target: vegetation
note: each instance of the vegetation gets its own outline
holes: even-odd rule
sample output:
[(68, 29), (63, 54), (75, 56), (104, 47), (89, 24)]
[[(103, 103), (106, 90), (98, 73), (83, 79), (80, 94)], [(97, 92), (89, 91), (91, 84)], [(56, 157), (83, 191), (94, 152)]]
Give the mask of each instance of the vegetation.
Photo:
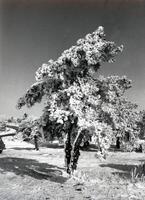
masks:
[(39, 121), (39, 125), (42, 130), (41, 132), (43, 137), (51, 140), (55, 137), (61, 138), (65, 138), (65, 157), (67, 172), (71, 173), (77, 168), (77, 164), (80, 153), (79, 151), (82, 140), (88, 135), (93, 137), (98, 147), (98, 155), (105, 158), (106, 156), (107, 150), (114, 139), (120, 137), (122, 141), (125, 141), (125, 136), (128, 132), (129, 141), (133, 141), (139, 135), (139, 125), (138, 127), (139, 116), (136, 110), (136, 105), (126, 101), (123, 97), (125, 91), (131, 87), (131, 81), (126, 77), (112, 76), (106, 77), (97, 77), (96, 73), (103, 62), (115, 62), (114, 57), (123, 50), (123, 46), (117, 46), (114, 42), (106, 41), (103, 27), (99, 27), (96, 31), (91, 34), (86, 35), (85, 38), (78, 40), (76, 45), (65, 51), (62, 54), (56, 61), (50, 60), (47, 64), (43, 64), (36, 72), (36, 82), (27, 91), (25, 95), (18, 100), (17, 108), (20, 108), (25, 105), (29, 107), (33, 106), (36, 102), (41, 103), (43, 96), (46, 101), (42, 116)]

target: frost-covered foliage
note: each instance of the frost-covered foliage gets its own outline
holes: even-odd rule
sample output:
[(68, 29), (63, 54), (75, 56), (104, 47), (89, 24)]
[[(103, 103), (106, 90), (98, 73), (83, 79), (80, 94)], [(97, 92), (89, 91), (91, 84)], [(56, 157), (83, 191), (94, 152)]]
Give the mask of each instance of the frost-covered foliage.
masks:
[(0, 131), (5, 131), (6, 129), (6, 122), (2, 120), (1, 122), (0, 120)]
[(111, 121), (114, 132), (113, 136), (116, 138), (117, 137), (119, 137), (121, 142), (124, 147), (125, 145), (126, 147), (127, 141), (129, 145), (133, 146), (134, 143), (137, 138), (139, 137), (141, 129), (140, 128), (139, 124), (141, 119), (140, 114), (140, 113), (137, 109), (138, 106), (135, 104), (128, 101), (123, 98), (118, 98), (118, 99), (114, 105), (113, 104), (113, 108), (111, 112), (111, 117), (112, 121)]
[[(32, 85), (23, 97), (19, 99), (17, 107), (20, 108), (25, 105), (29, 107), (33, 106), (37, 102), (41, 102), (44, 95), (46, 98), (46, 103), (43, 116), (47, 116), (46, 118), (44, 117), (42, 121), (49, 124), (60, 124), (59, 128), (67, 135), (67, 145), (71, 143), (72, 147), (67, 147), (66, 153), (69, 164), (73, 163), (71, 167), (75, 169), (79, 153), (78, 149), (80, 143), (79, 138), (82, 139), (82, 135), (89, 131), (89, 132), (95, 136), (102, 156), (104, 155), (111, 142), (112, 134), (112, 126), (101, 117), (101, 113), (111, 115), (112, 104), (116, 102), (119, 97), (124, 94), (124, 91), (130, 87), (130, 81), (125, 77), (119, 77), (117, 76), (105, 78), (102, 77), (98, 79), (93, 78), (93, 73), (97, 71), (103, 62), (113, 62), (115, 55), (122, 51), (123, 47), (122, 46), (118, 47), (115, 43), (106, 40), (103, 27), (99, 27), (96, 31), (91, 34), (86, 35), (85, 38), (78, 40), (76, 45), (65, 51), (62, 54), (56, 61), (50, 60), (47, 64), (43, 64), (36, 72), (36, 83)], [(72, 149), (73, 153), (67, 153)], [(72, 158), (68, 158), (69, 156), (72, 155)], [(73, 139), (69, 139), (73, 136)]]
[(138, 110), (137, 109), (138, 106), (137, 105), (123, 99), (120, 99), (118, 103), (117, 102), (116, 111), (116, 116), (117, 116), (119, 116), (118, 119), (116, 118), (116, 129), (119, 130), (124, 130), (124, 132), (128, 132), (130, 134), (130, 138), (134, 138), (138, 136), (140, 131), (138, 124), (140, 120), (140, 115)]
[(141, 110), (143, 111), (140, 111), (140, 119), (139, 126), (141, 130), (140, 134), (140, 138), (143, 139), (145, 138), (145, 110)]
[(50, 96), (54, 93), (60, 90), (63, 90), (67, 88), (75, 82), (77, 82), (77, 79), (86, 77), (92, 69), (97, 71), (99, 67), (102, 62), (113, 62), (114, 57), (117, 53), (122, 51), (123, 46), (117, 47), (114, 42), (106, 41), (104, 32), (103, 27), (99, 27), (96, 31), (91, 34), (86, 35), (85, 39), (79, 39), (76, 46), (73, 46), (69, 49), (63, 52), (61, 56), (55, 61), (49, 60), (47, 64), (43, 64), (36, 72), (36, 83), (31, 86), (31, 87), (23, 97), (19, 99), (18, 104), (18, 108), (20, 108), (26, 104), (29, 107), (33, 105), (37, 102), (41, 102), (42, 97), (45, 95)]
[(18, 131), (18, 135), (19, 133), (24, 141), (28, 141), (32, 139), (33, 139), (33, 130), (36, 129), (34, 128), (38, 126), (37, 120), (33, 120), (33, 119), (28, 118), (26, 119), (21, 119), (20, 123), (18, 123), (19, 127)]

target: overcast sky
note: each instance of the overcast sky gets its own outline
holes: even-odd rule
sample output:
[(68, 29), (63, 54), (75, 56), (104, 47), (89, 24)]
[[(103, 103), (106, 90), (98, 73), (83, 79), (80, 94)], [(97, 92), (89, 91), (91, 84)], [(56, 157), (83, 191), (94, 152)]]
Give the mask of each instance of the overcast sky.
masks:
[(126, 95), (128, 99), (140, 105), (140, 108), (145, 109), (145, 1), (141, 0), (115, 0), (85, 0), (81, 1), (73, 0), (38, 0), (0, 0), (0, 115), (15, 116), (20, 116), (22, 113), (27, 112), (34, 115), (40, 115), (42, 106), (38, 105), (29, 110), (25, 108), (20, 111), (15, 108), (16, 103), (18, 98), (24, 94), (31, 84), (35, 82), (34, 74), (37, 69), (42, 63), (46, 63), (50, 59), (56, 59), (61, 53), (64, 50), (75, 44), (76, 40), (86, 34), (95, 30), (100, 25), (104, 26), (107, 37), (108, 40), (112, 40), (119, 44), (124, 44), (124, 52), (117, 57), (117, 61), (113, 64), (107, 64), (103, 65), (99, 72), (101, 74), (105, 76), (110, 75), (126, 75), (133, 80), (133, 87), (128, 91)]

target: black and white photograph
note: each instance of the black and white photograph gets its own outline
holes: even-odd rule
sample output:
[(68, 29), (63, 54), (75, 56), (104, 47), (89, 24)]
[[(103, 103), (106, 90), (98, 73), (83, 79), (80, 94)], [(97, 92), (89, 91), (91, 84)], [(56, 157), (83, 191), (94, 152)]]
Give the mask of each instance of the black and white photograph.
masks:
[(145, 200), (145, 0), (0, 0), (0, 200)]

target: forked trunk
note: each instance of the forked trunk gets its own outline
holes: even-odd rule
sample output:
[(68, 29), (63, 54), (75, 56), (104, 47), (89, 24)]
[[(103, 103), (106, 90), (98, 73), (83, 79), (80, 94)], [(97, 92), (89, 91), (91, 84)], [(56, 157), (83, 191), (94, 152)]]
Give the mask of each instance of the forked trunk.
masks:
[(80, 145), (84, 136), (84, 132), (82, 130), (80, 133), (79, 131), (74, 141), (72, 146), (71, 159), (71, 168), (72, 174), (75, 169), (76, 171), (78, 159), (80, 155)]

